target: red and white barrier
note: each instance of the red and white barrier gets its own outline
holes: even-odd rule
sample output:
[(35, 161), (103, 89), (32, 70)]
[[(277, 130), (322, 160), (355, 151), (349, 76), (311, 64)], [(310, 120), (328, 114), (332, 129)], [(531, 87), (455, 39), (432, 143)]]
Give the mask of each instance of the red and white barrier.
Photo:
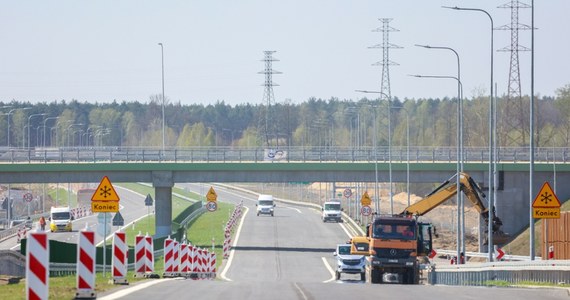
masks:
[(96, 258), (95, 235), (94, 231), (80, 231), (79, 236), (77, 256), (77, 284), (76, 299), (81, 298), (85, 298), (92, 299), (96, 298), (95, 287), (95, 276), (96, 272), (95, 267)]
[(19, 228), (17, 234), (17, 243), (20, 243), (21, 239), (25, 238), (27, 234), (27, 229), (24, 225), (23, 227)]
[(49, 241), (46, 232), (30, 232), (28, 235), (26, 250), (26, 293), (27, 299), (48, 299), (49, 293)]
[(210, 255), (210, 260), (209, 258), (210, 264), (210, 271), (209, 269), (210, 274), (210, 278), (212, 279), (216, 278), (216, 254), (213, 252), (211, 252)]
[(179, 272), (183, 274), (185, 277), (190, 270), (189, 267), (189, 248), (190, 246), (185, 243), (181, 243), (183, 244), (180, 244), (180, 268)]
[(128, 247), (126, 243), (126, 234), (123, 232), (115, 232), (113, 239), (113, 258), (112, 262), (113, 278), (113, 284), (129, 284), (126, 278), (127, 272), (127, 263)]
[(145, 242), (146, 254), (146, 261), (145, 259), (146, 266), (145, 268), (147, 273), (150, 273), (154, 272), (154, 249), (152, 236), (149, 236), (147, 232), (147, 234), (145, 237), (146, 243)]
[(134, 258), (135, 256), (135, 272), (136, 272), (135, 276), (140, 277), (138, 276), (142, 276), (147, 272), (146, 267), (147, 266), (146, 261), (147, 256), (146, 255), (146, 241), (145, 237), (141, 235), (139, 234), (135, 236), (135, 247), (134, 249), (135, 253)]
[(173, 272), (175, 273), (175, 277), (179, 275), (180, 259), (180, 251), (179, 242), (176, 241), (176, 239), (174, 239), (173, 246)]
[(223, 258), (229, 258), (229, 254), (231, 245), (231, 234), (229, 230), (226, 230), (225, 233), (225, 237), (223, 245)]
[(173, 277), (177, 275), (175, 274), (174, 273), (174, 240), (170, 239), (170, 235), (164, 242), (164, 272), (163, 277)]

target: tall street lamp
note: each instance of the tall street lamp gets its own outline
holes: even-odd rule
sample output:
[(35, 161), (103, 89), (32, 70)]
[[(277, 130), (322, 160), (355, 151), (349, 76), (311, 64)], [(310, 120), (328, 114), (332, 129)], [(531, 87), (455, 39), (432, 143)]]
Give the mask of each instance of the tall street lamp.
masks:
[(60, 117), (47, 117), (49, 118), (45, 118), (43, 122), (43, 130), (44, 128), (43, 135), (43, 146), (45, 149), (46, 145), (46, 122), (49, 120), (55, 120), (59, 118)]
[(42, 113), (40, 114), (33, 114), (28, 117), (27, 130), (27, 145), (28, 151), (30, 148), (30, 121), (33, 117), (38, 116), (44, 116), (48, 114), (46, 113)]
[(11, 110), (7, 113), (8, 117), (7, 119), (8, 123), (7, 130), (7, 145), (8, 149), (11, 145), (10, 144), (10, 116), (14, 111), (19, 110), (28, 110), (32, 108), (33, 107), (26, 107), (22, 108), (16, 108)]
[(162, 76), (162, 147), (163, 153), (165, 150), (165, 102), (164, 81), (164, 55), (163, 44), (158, 42), (158, 46), (159, 44), (161, 48)]
[(458, 83), (458, 93), (457, 126), (457, 154), (456, 177), (456, 184), (457, 192), (456, 196), (457, 208), (457, 255), (457, 263), (460, 264), (461, 258), (460, 260), (462, 249), (462, 241), (464, 241), (464, 231), (461, 220), (463, 208), (460, 193), (461, 195), (460, 184), (460, 171), (462, 171), (461, 158), (462, 149), (460, 149), (461, 139), (460, 129), (461, 127), (461, 119), (462, 119), (460, 106), (462, 101), (462, 84), (459, 78), (454, 76), (421, 75), (409, 75), (411, 76), (419, 78), (453, 79), (455, 79)]
[(410, 197), (410, 163), (409, 165), (410, 159), (410, 141), (409, 137), (410, 133), (409, 120), (409, 111), (403, 106), (394, 106), (390, 108), (393, 109), (403, 109), (406, 114), (406, 125), (407, 133), (406, 131), (407, 149), (407, 165), (406, 163), (407, 178), (406, 183), (407, 181), (407, 202), (408, 208), (411, 204)]
[[(357, 92), (366, 93), (371, 93), (380, 94), (388, 98), (388, 103), (388, 139), (388, 143), (389, 171), (389, 188), (390, 210), (390, 214), (394, 214), (393, 203), (392, 177), (392, 168), (391, 145), (391, 135), (392, 137), (391, 130), (391, 97), (384, 93), (379, 91), (358, 90), (354, 90)], [(376, 161), (376, 175), (377, 173), (377, 159)], [(378, 184), (378, 180), (376, 177), (376, 184)], [(376, 136), (376, 131), (375, 134)]]
[[(459, 97), (457, 111), (457, 124), (458, 128), (457, 135), (458, 145), (457, 156), (458, 162), (460, 165), (460, 171), (463, 172), (463, 114), (462, 93), (461, 88), (460, 65), (460, 58), (458, 52), (451, 47), (441, 46), (422, 45), (416, 44), (416, 46), (428, 49), (444, 50), (448, 50), (453, 52), (457, 59), (457, 79), (458, 87), (457, 85), (458, 93)], [(461, 226), (462, 236), (464, 237), (465, 228), (464, 215), (464, 201), (463, 194), (458, 190), (457, 202), (460, 203), (461, 215), (461, 221), (457, 220), (462, 224)], [(462, 242), (462, 248), (464, 254), (465, 252), (465, 241), (463, 237)], [(458, 183), (460, 178), (457, 178)]]
[[(483, 13), (487, 15), (490, 21), (490, 66), (490, 93), (489, 114), (489, 118), (491, 126), (489, 126), (489, 163), (488, 186), (489, 184), (488, 193), (488, 233), (487, 231), (488, 239), (488, 261), (493, 261), (493, 255), (494, 249), (493, 245), (492, 232), (493, 226), (492, 226), (494, 210), (493, 194), (494, 190), (494, 180), (495, 172), (493, 162), (494, 159), (493, 154), (493, 148), (496, 147), (495, 143), (494, 132), (496, 129), (496, 120), (494, 120), (494, 108), (493, 77), (494, 61), (493, 63), (494, 53), (493, 36), (494, 24), (492, 16), (485, 10), (476, 8), (452, 7), (443, 6), (443, 8), (458, 10), (475, 11)], [(534, 235), (531, 232), (531, 237)]]

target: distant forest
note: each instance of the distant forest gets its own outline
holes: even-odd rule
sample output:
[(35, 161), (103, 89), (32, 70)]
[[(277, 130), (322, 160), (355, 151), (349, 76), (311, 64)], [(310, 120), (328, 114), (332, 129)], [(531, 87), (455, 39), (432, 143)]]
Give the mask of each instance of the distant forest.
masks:
[[(198, 104), (185, 105), (166, 101), (164, 107), (165, 122), (164, 133), (165, 145), (169, 148), (224, 146), (239, 147), (352, 147), (387, 146), (389, 127), (392, 132), (392, 146), (406, 146), (408, 129), (410, 146), (455, 146), (457, 142), (457, 99), (399, 99), (394, 96), (389, 109), (389, 101), (375, 98), (362, 98), (357, 100), (323, 99), (312, 98), (300, 104), (294, 104), (288, 101), (269, 106), (261, 104), (242, 104), (233, 106), (220, 102), (208, 105)], [(133, 102), (91, 103), (82, 103), (76, 100), (33, 104), (14, 100), (10, 102), (0, 102), (0, 146), (23, 147), (96, 147), (111, 146), (134, 147), (161, 147), (163, 137), (162, 100), (161, 95), (151, 96), (148, 103)], [(557, 90), (555, 97), (535, 97), (535, 115), (536, 145), (540, 147), (568, 147), (570, 139), (570, 84)], [(530, 102), (528, 95), (516, 100), (503, 96), (497, 98), (497, 141), (500, 146), (529, 146)], [(463, 100), (464, 143), (466, 147), (488, 147), (489, 121), (489, 96), (483, 95)]]

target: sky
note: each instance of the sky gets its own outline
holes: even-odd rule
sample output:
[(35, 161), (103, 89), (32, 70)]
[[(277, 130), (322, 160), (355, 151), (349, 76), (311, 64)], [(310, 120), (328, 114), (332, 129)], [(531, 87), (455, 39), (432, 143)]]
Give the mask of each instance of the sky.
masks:
[[(245, 0), (162, 0), (100, 0), (96, 1), (44, 0), (12, 1), (0, 0), (0, 101), (7, 102), (14, 100), (34, 103), (76, 99), (80, 102), (101, 103), (129, 101), (149, 102), (151, 97), (162, 93), (162, 56), (160, 42), (164, 47), (164, 87), (166, 97), (173, 103), (209, 105), (221, 101), (231, 105), (264, 103), (263, 51), (275, 51), (273, 69), (282, 73), (273, 75), (275, 102), (303, 103), (312, 97), (324, 99), (357, 99), (367, 96), (354, 90), (381, 90), (382, 67), (372, 65), (382, 60), (382, 49), (369, 48), (382, 43), (382, 33), (372, 31), (382, 26), (379, 18), (391, 18), (390, 26), (400, 31), (389, 32), (389, 42), (403, 48), (390, 50), (390, 60), (398, 64), (390, 67), (391, 95), (403, 99), (456, 97), (458, 84), (452, 79), (414, 78), (410, 74), (445, 76), (457, 76), (457, 59), (451, 51), (419, 48), (415, 44), (454, 48), (460, 56), (461, 78), (465, 97), (488, 95), (491, 84), (491, 25), (488, 17), (481, 12), (449, 10), (441, 6), (456, 6), (484, 9), (491, 14), (495, 27), (510, 24), (510, 9), (497, 8), (511, 0)], [(535, 95), (555, 97), (557, 89), (570, 84), (570, 60), (567, 55), (570, 42), (566, 35), (570, 27), (570, 0), (535, 0), (535, 82)], [(494, 77), (499, 95), (506, 94), (509, 76), (510, 52), (494, 51)], [(519, 52), (522, 95), (530, 94), (531, 52)], [(494, 50), (510, 46), (510, 31), (498, 30), (494, 32)], [(519, 44), (531, 48), (530, 30), (519, 31)], [(531, 26), (531, 9), (521, 9), (519, 22)]]

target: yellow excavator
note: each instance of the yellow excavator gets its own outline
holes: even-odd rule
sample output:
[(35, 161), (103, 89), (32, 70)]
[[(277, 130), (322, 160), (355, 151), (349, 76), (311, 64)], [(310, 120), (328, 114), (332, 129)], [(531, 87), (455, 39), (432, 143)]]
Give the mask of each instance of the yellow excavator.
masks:
[[(456, 174), (444, 182), (423, 199), (405, 209), (400, 215), (407, 216), (422, 216), (429, 212), (447, 200), (456, 195), (458, 191), (456, 180)], [(489, 221), (489, 209), (485, 207), (484, 200), (486, 196), (476, 182), (466, 173), (460, 172), (459, 177), (460, 189), (466, 196), (477, 210), (488, 227)], [(504, 224), (495, 214), (495, 209), (493, 206), (492, 213), (492, 224), (493, 242), (498, 245), (502, 245), (508, 241), (509, 235), (501, 231), (500, 227)], [(486, 237), (484, 242), (487, 243)]]
[[(420, 257), (429, 256), (432, 252), (432, 231), (435, 232), (432, 223), (420, 222), (417, 217), (424, 215), (455, 195), (460, 189), (473, 204), (488, 225), (489, 211), (485, 206), (483, 200), (486, 196), (477, 184), (467, 173), (459, 173), (447, 180), (423, 199), (407, 208), (401, 213), (397, 215), (376, 215), (372, 223), (367, 226), (365, 239), (368, 243), (368, 248), (358, 243), (363, 237), (355, 237), (350, 241), (354, 246), (354, 253), (361, 247), (366, 254), (366, 265), (365, 278), (368, 283), (388, 283), (415, 284), (419, 283)], [(509, 236), (501, 231), (502, 222), (496, 215), (492, 209), (492, 229), (494, 242), (499, 245), (505, 244)], [(455, 176), (459, 175), (460, 188), (458, 190)]]

